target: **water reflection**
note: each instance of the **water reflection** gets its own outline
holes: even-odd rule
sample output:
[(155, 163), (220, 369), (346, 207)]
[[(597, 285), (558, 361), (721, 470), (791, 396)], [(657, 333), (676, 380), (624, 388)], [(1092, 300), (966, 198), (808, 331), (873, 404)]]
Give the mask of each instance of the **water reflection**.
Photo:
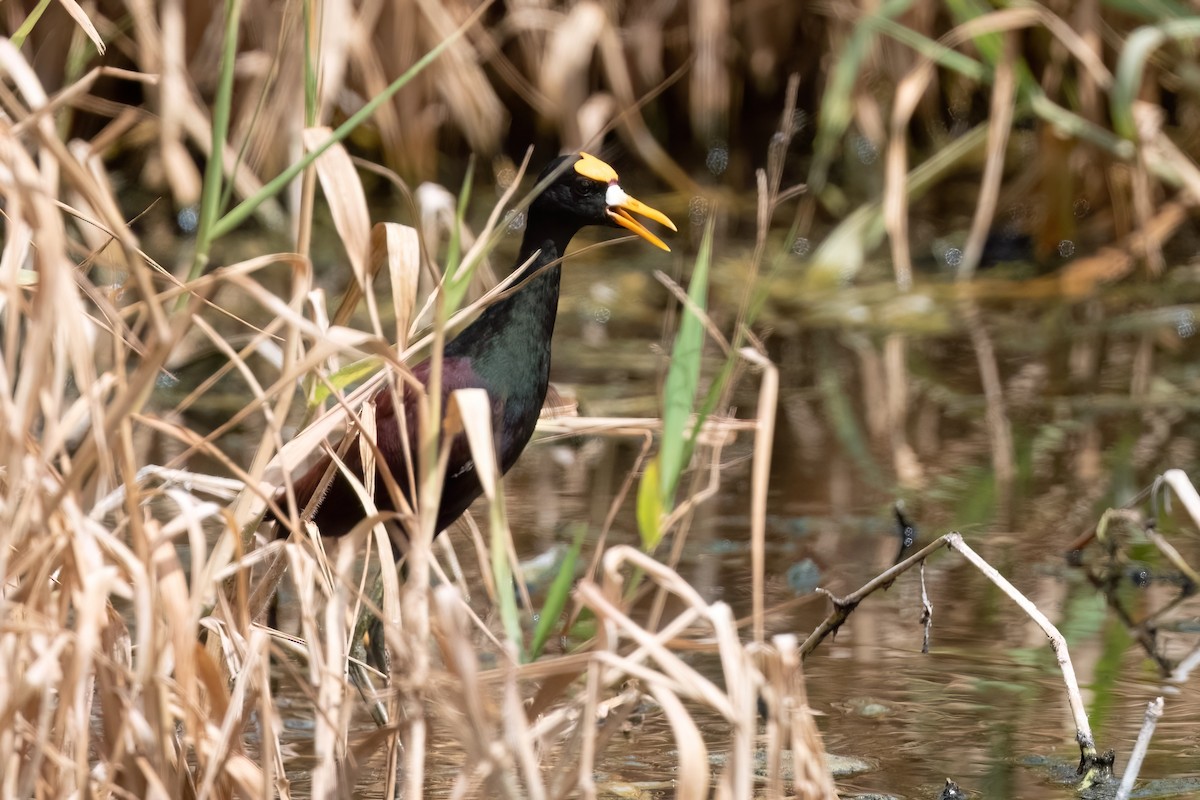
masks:
[[(770, 297), (767, 325), (779, 331), (769, 346), (784, 380), (769, 509), (767, 598), (770, 632), (808, 633), (827, 613), (823, 598), (801, 599), (814, 582), (844, 595), (889, 566), (898, 548), (890, 505), (901, 496), (927, 540), (953, 527), (1033, 600), (1066, 633), (1099, 745), (1118, 749), (1119, 767), (1138, 733), (1145, 701), (1164, 691), (1145, 656), (1064, 554), (1072, 539), (1166, 468), (1193, 466), (1199, 437), (1194, 307), (1200, 300), (1195, 274), (1168, 289), (1121, 287), (1072, 305), (1022, 294), (1022, 283), (998, 284), (1007, 300), (982, 299), (979, 321), (992, 340), (1017, 461), (1014, 487), (1007, 506), (996, 491), (978, 357), (953, 298), (935, 285), (900, 297), (888, 283), (849, 288), (816, 301), (785, 282)], [(932, 797), (947, 776), (985, 797), (1074, 797), (1058, 773), (1079, 758), (1062, 681), (1043, 634), (974, 570), (948, 552), (930, 559), (923, 580), (933, 606), (932, 653), (922, 656), (921, 582), (915, 571), (863, 603), (843, 628), (805, 663), (809, 694), (831, 753), (872, 759), (876, 767), (842, 781), (843, 791)], [(655, 414), (662, 359), (657, 349), (666, 294), (634, 263), (624, 273), (582, 262), (565, 271), (554, 375), (590, 415)], [(642, 445), (640, 440), (580, 438), (535, 445), (508, 479), (508, 505), (521, 554), (530, 559), (562, 545), (564, 524), (586, 520), (598, 532)], [(748, 486), (750, 443), (745, 437), (721, 451), (721, 490), (694, 518), (678, 570), (707, 600), (725, 599), (740, 617), (749, 613)], [(604, 781), (669, 797), (674, 743), (662, 715), (647, 707), (600, 764)], [(1171, 693), (1143, 777), (1185, 777), (1196, 762), (1200, 693)], [(299, 759), (311, 744), (311, 706), (293, 695), (282, 712)], [(440, 748), (435, 708), (429, 796), (444, 796), (460, 755)], [(1179, 591), (1167, 582), (1123, 589), (1136, 615), (1159, 608)], [(730, 308), (742, 290), (735, 263), (714, 276), (715, 308)], [(607, 543), (638, 543), (633, 512), (628, 501), (614, 519)], [(1196, 642), (1194, 632), (1163, 626), (1168, 654), (1177, 658)], [(1178, 516), (1170, 535), (1191, 563), (1197, 563), (1200, 547)], [(457, 550), (471, 583), (479, 569), (460, 531)], [(904, 441), (916, 470), (901, 474), (895, 442)], [(749, 385), (733, 398), (739, 409), (752, 409), (757, 396)], [(689, 655), (719, 681), (720, 666), (707, 654)], [(1197, 613), (1194, 599), (1176, 610), (1175, 621)], [(482, 596), (472, 599), (480, 615), (490, 615)], [(807, 252), (808, 239), (797, 239), (792, 249)], [(1152, 575), (1170, 566), (1152, 562)], [(358, 731), (372, 729), (364, 714)]]

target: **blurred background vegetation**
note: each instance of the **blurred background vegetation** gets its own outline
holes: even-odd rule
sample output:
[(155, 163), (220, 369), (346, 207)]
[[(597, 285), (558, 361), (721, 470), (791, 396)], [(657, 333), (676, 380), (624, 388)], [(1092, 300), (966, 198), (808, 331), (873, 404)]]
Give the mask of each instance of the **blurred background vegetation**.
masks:
[[(664, 559), (702, 596), (701, 615), (727, 600), (740, 616), (767, 614), (767, 634), (815, 627), (812, 586), (857, 587), (894, 558), (890, 503), (902, 497), (923, 530), (961, 528), (1068, 628), (1103, 745), (1127, 742), (1140, 719), (1148, 662), (1162, 674), (1196, 660), (1193, 587), (1135, 522), (1100, 549), (1076, 538), (1171, 467), (1194, 468), (1200, 434), (1197, 316), (1200, 312), (1200, 4), (1178, 0), (881, 0), (612, 0), (286, 0), (9, 0), (0, 5), (0, 159), (4, 180), (3, 326), (2, 577), (15, 596), (2, 638), (8, 674), (25, 680), (0, 709), (23, 721), (0, 745), (18, 788), (86, 786), (93, 765), (135, 797), (153, 783), (193, 787), (192, 760), (249, 796), (272, 794), (271, 772), (302, 774), (281, 753), (297, 728), (276, 722), (267, 658), (256, 678), (263, 730), (231, 704), (215, 665), (189, 645), (218, 629), (226, 654), (287, 649), (242, 618), (224, 629), (208, 615), (235, 560), (198, 532), (235, 531), (251, 519), (223, 479), (256, 477), (303, 413), (289, 399), (339, 346), (347, 358), (364, 339), (325, 339), (331, 314), (307, 289), (308, 261), (272, 256), (286, 276), (243, 260), (277, 250), (311, 255), (321, 285), (345, 290), (347, 240), (326, 208), (345, 201), (307, 172), (314, 144), (337, 128), (373, 203), (371, 217), (421, 226), (436, 266), (459, 254), (456, 202), (473, 155), (477, 183), (503, 190), (531, 145), (534, 171), (555, 152), (594, 147), (618, 168), (627, 187), (682, 222), (672, 279), (712, 262), (707, 312), (717, 331), (779, 365), (779, 421), (770, 473), (770, 517), (749, 466), (762, 440), (701, 441)], [(1076, 758), (1070, 726), (1045, 717), (1062, 693), (1042, 636), (955, 565), (930, 565), (931, 595), (942, 598), (934, 660), (914, 652), (912, 584), (858, 610), (852, 624), (805, 666), (828, 743), (881, 757), (870, 788), (919, 795), (948, 773), (970, 776), (996, 796), (1072, 796), (1017, 760), (1029, 751)], [(653, 442), (676, 313), (668, 277), (606, 249), (568, 270), (554, 379), (575, 385), (590, 416), (652, 418), (637, 444)], [(606, 544), (639, 541), (629, 493), (649, 450), (590, 435), (533, 450), (508, 480), (521, 557), (550, 552), (562, 520), (589, 520), (587, 588)], [(440, 731), (442, 790), (485, 762), (483, 742), (534, 742), (521, 717), (488, 704), (512, 676), (495, 669), (481, 685), (472, 731)], [(342, 783), (353, 700), (343, 683), (318, 698), (302, 673), (278, 694), (317, 728), (304, 755)], [(509, 652), (444, 608), (438, 622), (454, 633), (438, 680), (401, 696), (462, 713), (461, 676)], [(614, 774), (670, 782), (688, 719), (660, 696), (672, 719), (649, 724), (652, 762), (635, 731), (607, 762)], [(642, 716), (646, 693), (592, 685), (583, 701), (564, 688), (545, 702), (564, 718), (612, 701), (614, 720)], [(1182, 697), (1152, 773), (1176, 777), (1193, 749), (1200, 706)], [(763, 678), (731, 618), (721, 656), (746, 671), (726, 674), (710, 648), (695, 669), (733, 689)], [(728, 432), (763, 424), (758, 380), (732, 380), (715, 413)], [(305, 600), (350, 602), (325, 561), (294, 568)], [(1194, 524), (1157, 503), (1148, 513), (1195, 563)], [(799, 704), (804, 692), (794, 642), (765, 667)], [(308, 664), (345, 664), (333, 633), (297, 644)], [(712, 744), (729, 718), (682, 691)], [(771, 566), (751, 566), (747, 496)], [(710, 332), (699, 391), (718, 381), (720, 348)], [(478, 192), (464, 215), (477, 229), (495, 195)], [(578, 744), (540, 728), (538, 753)], [(268, 352), (279, 341), (310, 348), (290, 362)], [(360, 741), (364, 761), (395, 753), (370, 737)], [(43, 680), (42, 652), (61, 652), (64, 668)], [(756, 697), (742, 693), (745, 730), (756, 731)], [(821, 751), (810, 719), (795, 751)], [(187, 577), (169, 544), (187, 531)], [(262, 744), (252, 758), (223, 748), (232, 740)], [(495, 597), (474, 597), (482, 631)], [(569, 679), (588, 669), (554, 651)], [(1063, 575), (1064, 550), (1089, 569)], [(302, 623), (317, 631), (314, 605), (301, 603)], [(523, 693), (546, 676), (520, 672)], [(730, 771), (749, 775), (748, 750)], [(73, 753), (74, 779), (56, 773)], [(946, 730), (967, 742), (950, 754)], [(212, 719), (238, 732), (224, 740)]]
[[(987, 210), (959, 271), (1007, 255), (1056, 264), (1148, 224), (1156, 203), (1197, 177), (1190, 156), (1200, 148), (1200, 77), (1195, 58), (1195, 12), (1186, 3), (1106, 1), (988, 4), (974, 0), (892, 0), (880, 3), (719, 0), (548, 3), (415, 0), (323, 3), (103, 2), (86, 5), (93, 40), (106, 43), (103, 56), (64, 3), (23, 0), (0, 9), (48, 93), (70, 87), (99, 65), (159, 76), (151, 83), (108, 71), (68, 98), (56, 121), (62, 134), (80, 138), (127, 184), (184, 209), (199, 202), (229, 11), (237, 15), (237, 52), (229, 111), (226, 171), (237, 173), (233, 194), (245, 197), (301, 157), (301, 130), (315, 124), (335, 126), (349, 118), (465, 23), (465, 33), (351, 133), (352, 151), (394, 170), (411, 185), (431, 180), (457, 187), (469, 152), (490, 159), (501, 180), (528, 145), (545, 152), (593, 147), (648, 165), (672, 190), (690, 195), (747, 197), (784, 105), (789, 76), (798, 75), (797, 132), (787, 163), (792, 182), (807, 180), (811, 198), (800, 217), (826, 230), (887, 188), (891, 214), (853, 227), (853, 237), (871, 253), (880, 241), (871, 228), (888, 225), (901, 287), (910, 282), (908, 258), (927, 259), (933, 234), (916, 224), (910, 249), (902, 207), (926, 197), (918, 218), (949, 216), (964, 224), (980, 198)], [(825, 254), (853, 273), (863, 255), (843, 248)], [(988, 157), (1000, 160), (979, 196), (972, 190)], [(733, 215), (750, 234), (753, 212)], [(1156, 270), (1162, 262), (1151, 245), (1144, 258)], [(909, 169), (924, 163), (923, 180), (910, 181)], [(967, 183), (929, 198), (932, 187), (955, 184)], [(269, 203), (262, 218), (279, 225)]]

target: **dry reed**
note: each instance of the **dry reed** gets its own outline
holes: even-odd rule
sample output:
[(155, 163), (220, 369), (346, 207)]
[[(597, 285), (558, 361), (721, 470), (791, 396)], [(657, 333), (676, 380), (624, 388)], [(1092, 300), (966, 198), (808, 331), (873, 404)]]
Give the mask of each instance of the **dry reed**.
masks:
[[(961, 275), (970, 276), (1006, 186), (1006, 150), (1019, 115), (1070, 134), (1105, 159), (1115, 207), (1133, 209), (1118, 254), (1052, 279), (1052, 291), (1072, 294), (1130, 274), (1139, 259), (1161, 272), (1161, 248), (1200, 198), (1200, 175), (1181, 134), (1135, 97), (1170, 86), (1169, 68), (1149, 54), (1197, 33), (1193, 18), (1132, 31), (1110, 66), (1099, 49), (1108, 10), (1067, 22), (1047, 9), (1007, 8), (932, 31), (937, 3), (830, 8), (814, 21), (782, 5), (766, 27), (761, 3), (700, 0), (680, 23), (652, 8), (434, 3), (129, 3), (91, 9), (63, 0), (69, 27), (37, 22), (47, 4), (6, 4), (0, 11), (14, 37), (0, 41), (0, 177), (5, 233), (0, 272), (0, 792), (5, 796), (265, 797), (292, 794), (291, 780), (311, 774), (311, 795), (346, 796), (381, 762), (389, 797), (398, 781), (416, 798), (436, 776), (452, 796), (591, 797), (606, 747), (637, 705), (651, 700), (677, 740), (681, 797), (751, 797), (756, 755), (765, 752), (767, 796), (834, 796), (805, 696), (797, 640), (765, 631), (763, 536), (778, 376), (747, 329), (764, 301), (753, 279), (730, 343), (714, 335), (728, 360), (763, 368), (756, 420), (726, 420), (722, 392), (688, 424), (700, 440), (693, 486), (661, 524), (674, 537), (666, 565), (628, 546), (598, 547), (575, 599), (598, 620), (599, 636), (583, 651), (521, 664), (521, 628), (496, 631), (470, 606), (462, 577), (430, 589), (431, 574), (462, 576), (431, 544), (438, 458), (423, 458), (407, 582), (396, 581), (387, 531), (372, 515), (332, 554), (294, 517), (291, 540), (251, 550), (243, 539), (279, 485), (338, 428), (356, 425), (371, 439), (374, 391), (406, 381), (405, 362), (495, 295), (461, 311), (434, 303), (434, 333), (418, 303), (418, 275), (431, 273), (430, 248), (411, 227), (372, 224), (358, 172), (330, 132), (436, 47), (442, 58), (379, 108), (356, 140), (408, 175), (430, 176), (458, 136), (483, 154), (502, 150), (508, 122), (523, 137), (542, 124), (570, 148), (610, 128), (674, 187), (698, 190), (673, 157), (688, 143), (719, 151), (757, 89), (775, 99), (806, 41), (844, 41), (844, 57), (824, 81), (811, 183), (780, 257), (767, 252), (775, 213), (804, 189), (782, 187), (786, 149), (799, 130), (795, 79), (760, 184), (753, 272), (778, 269), (819, 211), (846, 217), (815, 257), (808, 288), (849, 283), (887, 233), (898, 287), (912, 288), (907, 208), (973, 156), (987, 157)], [(305, 153), (321, 153), (290, 202), (306, 254), (317, 185), (329, 206), (354, 281), (343, 306), (330, 313), (306, 255), (278, 254), (240, 261), (182, 282), (143, 251), (109, 169), (124, 159), (138, 164), (149, 188), (185, 208), (202, 198), (218, 213), (246, 198), (266, 226), (286, 227), (280, 202), (260, 190)], [(726, 604), (706, 602), (674, 572), (692, 516), (717, 489), (723, 436), (753, 431), (753, 607), (747, 636)], [(907, 164), (916, 120), (936, 128), (930, 93), (959, 79), (994, 98), (989, 118), (913, 170)], [(392, 659), (388, 690), (371, 706), (385, 725), (364, 734), (347, 669), (362, 608), (381, 617)], [(884, 198), (853, 213), (826, 189), (851, 125), (887, 152)], [(504, 513), (502, 484), (488, 481), (490, 537), (476, 538), (484, 602), (516, 612), (510, 584), (519, 567)], [(1011, 473), (1003, 390), (987, 334), (964, 304), (987, 388), (999, 477)], [(923, 476), (900, 428), (905, 423), (905, 340), (889, 340), (885, 370), (897, 473)], [(238, 373), (249, 388), (245, 405), (206, 435), (188, 428), (183, 416), (225, 373)], [(153, 393), (198, 346), (218, 351), (225, 364), (177, 405), (163, 405)], [(278, 677), (313, 709), (312, 749), (298, 767), (279, 704)], [(261, 618), (285, 565), (300, 591), (298, 637), (267, 628)], [(547, 422), (546, 431), (652, 436), (660, 420), (570, 419)], [(1026, 28), (1048, 31), (1054, 43), (1045, 73), (1034, 76), (1013, 41)], [(695, 59), (688, 79), (663, 87), (667, 107), (687, 108), (686, 121), (638, 104), (682, 60)], [(481, 465), (486, 464), (489, 438), (466, 396), (455, 399)], [(508, 194), (473, 243), (463, 240), (462, 264), (482, 263)], [(245, 459), (230, 452), (224, 434), (249, 420), (261, 434)], [(382, 562), (383, 594), (366, 592), (368, 570), (353, 556), (366, 549)], [(285, 444), (291, 421), (329, 396), (334, 406)], [(720, 682), (681, 655), (697, 648), (715, 653)], [(32, 58), (64, 45), (75, 55), (40, 74)], [(345, 394), (365, 358), (392, 367)], [(233, 479), (184, 470), (194, 454), (216, 461)], [(1077, 109), (1059, 89), (1065, 71), (1079, 80)], [(380, 310), (375, 287), (386, 275), (393, 308)], [(725, 728), (716, 734), (696, 724), (700, 713), (715, 714)], [(345, 326), (362, 297), (367, 331)], [(895, 93), (869, 89), (867, 75), (886, 75)], [(196, 167), (195, 155), (209, 159), (220, 193)], [(635, 617), (633, 601), (654, 594), (649, 618)], [(414, 446), (436, 456), (436, 425)], [(635, 479), (631, 474), (608, 517), (605, 533)], [(791, 748), (794, 770), (785, 780), (780, 753)], [(1194, 500), (1176, 474), (1167, 476), (1181, 498)], [(441, 763), (436, 745), (451, 748), (461, 760)], [(424, 414), (441, 420), (436, 389)], [(650, 131), (670, 130), (670, 154)], [(744, 73), (732, 60), (746, 41)], [(85, 141), (87, 119), (105, 126)], [(911, 5), (913, 28), (895, 21)], [(358, 486), (371, 508), (371, 479)], [(1098, 114), (1107, 98), (1112, 130)], [(481, 670), (481, 651), (500, 666)]]
[[(720, 796), (745, 796), (753, 779), (758, 690), (772, 692), (772, 752), (802, 743), (797, 762), (821, 751), (804, 703), (794, 639), (747, 648), (725, 606), (701, 604), (670, 569), (625, 551), (663, 589), (689, 597), (689, 609), (654, 635), (634, 623), (614, 589), (620, 567), (610, 550), (598, 598), (585, 582), (578, 595), (617, 626), (587, 659), (565, 669), (588, 682), (585, 692), (557, 698), (547, 712), (527, 721), (524, 701), (538, 683), (517, 660), (523, 632), (517, 627), (498, 640), (449, 584), (429, 594), (430, 567), (444, 574), (430, 545), (439, 472), (423, 473), (407, 582), (395, 582), (387, 534), (371, 517), (331, 553), (309, 536), (250, 550), (241, 535), (294, 465), (346, 419), (372, 439), (373, 407), (357, 403), (391, 374), (404, 381), (403, 361), (418, 347), (440, 348), (450, 309), (429, 337), (407, 345), (422, 318), (416, 307), (420, 254), (416, 232), (396, 224), (373, 228), (357, 173), (340, 145), (324, 149), (329, 129), (305, 127), (301, 137), (309, 151), (322, 148), (314, 170), (352, 267), (353, 297), (365, 298), (369, 333), (344, 328), (345, 312), (328, 313), (305, 257), (265, 256), (223, 267), (181, 284), (140, 250), (102, 164), (84, 147), (66, 147), (43, 110), (51, 102), (18, 50), (0, 44), (0, 61), (19, 94), (6, 98), (11, 120), (0, 133), (7, 235), (3, 257), (3, 537), (0, 558), (4, 581), (0, 707), (7, 722), (0, 747), (6, 796), (63, 796), (85, 790), (103, 796), (274, 796), (302, 772), (312, 796), (345, 796), (361, 785), (367, 764), (383, 762), (414, 798), (445, 764), (429, 761), (432, 743), (462, 747), (451, 794), (551, 797), (587, 788), (612, 726), (596, 735), (597, 708), (605, 706), (614, 719), (643, 697), (653, 697), (678, 739), (688, 776), (678, 790), (687, 798), (709, 792), (707, 747), (728, 746), (725, 736), (703, 738), (692, 719), (697, 704), (715, 708), (733, 725), (733, 750), (716, 783)], [(138, 51), (160, 74), (161, 109), (172, 116), (158, 139), (168, 180), (178, 200), (192, 201), (200, 181), (181, 153), (194, 103), (180, 87), (180, 5), (166, 6), (158, 29), (141, 25), (139, 37), (161, 37)], [(380, 718), (400, 721), (365, 737), (353, 721), (360, 702), (347, 673), (359, 609), (379, 614), (391, 656), (390, 690), (375, 707)], [(487, 480), (492, 538), (481, 545), (492, 603), (511, 603), (509, 570), (518, 570), (498, 482)], [(153, 396), (172, 364), (199, 342), (221, 354), (227, 364), (171, 408)], [(227, 372), (239, 374), (250, 392), (245, 405), (210, 434), (195, 433), (181, 420)], [(668, 645), (705, 619), (716, 639), (727, 689), (720, 689), (672, 653)], [(304, 768), (294, 765), (278, 700), (281, 676), (313, 709), (312, 749)], [(284, 446), (298, 386), (314, 370), (337, 401), (334, 411)], [(285, 564), (299, 592), (297, 636), (264, 626), (261, 615)], [(68, 225), (84, 228), (97, 251), (116, 243), (105, 270), (126, 269), (126, 292), (107, 293), (95, 252), (77, 264)], [(339, 376), (343, 359), (364, 356), (391, 363), (396, 369), (344, 398)], [(477, 428), (479, 399), (465, 394), (454, 399), (485, 479), (492, 436)], [(360, 553), (369, 541), (390, 575), (379, 605), (368, 596)], [(247, 460), (227, 451), (224, 432), (253, 420), (262, 432)], [(194, 452), (218, 460), (237, 481), (180, 470)], [(818, 762), (805, 772), (809, 796), (832, 796), (828, 776)], [(183, 450), (165, 465), (148, 462), (148, 436)], [(469, 722), (461, 741), (430, 723), (454, 712)], [(501, 217), (496, 213), (463, 261), (476, 264)], [(373, 289), (386, 274), (395, 308), (381, 315)], [(372, 450), (366, 449), (362, 502), (371, 509)], [(479, 673), (481, 640), (505, 666)], [(552, 767), (557, 752), (587, 753), (567, 772)], [(249, 192), (234, 158), (225, 179), (235, 193)], [(270, 357), (276, 371), (264, 377), (250, 359)], [(639, 692), (619, 689), (630, 676), (646, 684)], [(777, 796), (785, 784), (777, 765), (771, 777)], [(67, 190), (78, 200), (72, 209), (57, 200)], [(530, 666), (565, 668), (551, 659)]]

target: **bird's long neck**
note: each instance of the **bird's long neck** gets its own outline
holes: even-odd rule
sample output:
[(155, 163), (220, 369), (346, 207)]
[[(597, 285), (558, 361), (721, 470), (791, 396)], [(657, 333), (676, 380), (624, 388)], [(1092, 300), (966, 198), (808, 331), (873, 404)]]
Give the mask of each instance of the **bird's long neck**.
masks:
[(473, 370), (487, 378), (496, 391), (506, 395), (521, 394), (539, 407), (545, 396), (549, 377), (550, 345), (557, 312), (561, 272), (558, 263), (577, 228), (552, 219), (546, 220), (531, 214), (516, 264), (517, 268), (535, 258), (515, 288), (505, 297), (487, 308), (478, 319), (446, 346), (447, 356), (470, 356)]

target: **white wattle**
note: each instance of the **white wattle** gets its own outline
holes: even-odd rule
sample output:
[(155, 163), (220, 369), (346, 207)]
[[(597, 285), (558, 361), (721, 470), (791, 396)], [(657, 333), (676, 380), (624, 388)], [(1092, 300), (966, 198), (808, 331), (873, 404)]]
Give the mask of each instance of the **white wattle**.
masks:
[(612, 183), (607, 187), (606, 196), (606, 205), (610, 207), (617, 207), (623, 205), (629, 196), (624, 191), (618, 184)]

